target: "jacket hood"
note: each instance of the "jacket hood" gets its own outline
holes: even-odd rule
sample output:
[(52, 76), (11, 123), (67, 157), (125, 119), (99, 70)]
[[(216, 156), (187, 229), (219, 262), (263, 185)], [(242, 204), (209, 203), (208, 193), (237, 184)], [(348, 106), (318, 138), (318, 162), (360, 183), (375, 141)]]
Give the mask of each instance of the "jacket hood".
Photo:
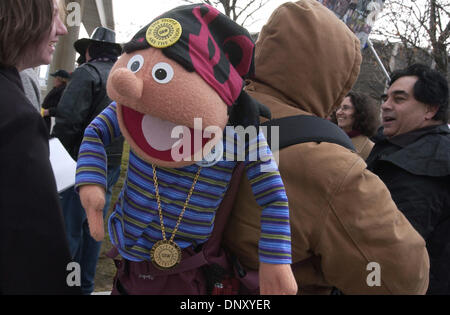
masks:
[(389, 162), (406, 171), (415, 175), (438, 177), (450, 176), (450, 130), (446, 124), (442, 124), (417, 130), (388, 139), (384, 136), (382, 126), (378, 131), (376, 145), (370, 157), (367, 161), (370, 170), (374, 169), (373, 162), (379, 157), (380, 160)]
[(287, 2), (274, 11), (267, 24), (263, 27), (256, 45), (255, 63), (256, 69), (254, 80), (250, 85), (249, 90), (260, 92), (276, 97), (291, 106), (323, 118), (327, 116), (336, 106), (340, 104), (355, 82), (358, 76), (361, 62), (360, 42), (350, 29), (328, 9), (316, 0), (303, 0), (296, 2)]

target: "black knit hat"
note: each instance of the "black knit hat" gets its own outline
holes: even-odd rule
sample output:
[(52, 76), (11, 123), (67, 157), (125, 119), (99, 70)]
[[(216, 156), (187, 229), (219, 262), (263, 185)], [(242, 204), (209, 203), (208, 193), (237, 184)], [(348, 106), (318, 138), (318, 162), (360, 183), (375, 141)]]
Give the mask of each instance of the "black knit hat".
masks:
[(268, 109), (246, 94), (243, 90), (245, 84), (244, 80), (254, 74), (254, 43), (248, 31), (208, 4), (195, 4), (178, 7), (161, 15), (138, 32), (129, 43), (124, 45), (124, 51), (128, 53), (152, 47), (161, 49), (164, 55), (182, 65), (187, 71), (196, 72), (215, 90), (229, 107), (230, 125), (241, 125), (245, 127), (251, 125), (259, 125), (259, 115), (270, 116)]

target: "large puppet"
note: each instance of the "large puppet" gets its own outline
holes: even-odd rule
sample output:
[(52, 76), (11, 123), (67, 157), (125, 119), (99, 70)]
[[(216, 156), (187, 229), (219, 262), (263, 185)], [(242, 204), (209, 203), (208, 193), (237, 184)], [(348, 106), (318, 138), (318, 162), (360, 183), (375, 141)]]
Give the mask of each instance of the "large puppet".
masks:
[[(258, 127), (261, 106), (243, 91), (244, 79), (253, 73), (254, 45), (248, 32), (212, 7), (204, 4), (177, 7), (160, 16), (141, 30), (124, 47), (124, 53), (112, 70), (108, 82), (108, 94), (114, 102), (87, 127), (79, 155), (76, 184), (83, 205), (86, 211), (92, 236), (99, 241), (104, 237), (102, 212), (107, 162), (104, 147), (122, 133), (131, 147), (126, 181), (108, 223), (110, 238), (130, 271), (126, 277), (136, 277), (136, 281), (127, 281), (127, 285), (141, 281), (147, 281), (148, 290), (137, 291), (123, 286), (124, 278), (116, 280), (117, 292), (165, 293), (170, 294), (193, 293), (180, 283), (178, 289), (164, 287), (152, 290), (152, 270), (164, 270), (171, 275), (179, 268), (189, 251), (195, 251), (207, 241), (214, 227), (215, 214), (227, 189), (234, 169), (240, 156), (239, 144), (241, 140), (245, 143), (244, 162), (247, 175), (251, 182), (255, 198), (262, 210), (260, 247), (260, 293), (275, 294), (296, 293), (296, 285), (290, 268), (291, 252), (288, 202), (281, 179), (262, 132), (242, 140), (234, 127)], [(250, 153), (257, 150), (257, 159)], [(214, 151), (216, 158), (208, 158)]]

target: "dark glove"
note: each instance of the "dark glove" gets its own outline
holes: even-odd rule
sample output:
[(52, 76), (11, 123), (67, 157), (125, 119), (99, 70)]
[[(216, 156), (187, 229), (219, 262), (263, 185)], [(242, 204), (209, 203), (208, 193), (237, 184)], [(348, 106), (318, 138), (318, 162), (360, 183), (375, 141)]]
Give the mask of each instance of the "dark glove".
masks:
[(271, 113), (268, 107), (258, 101), (250, 96), (244, 91), (242, 91), (241, 94), (234, 105), (230, 107), (228, 112), (229, 116), (229, 120), (228, 125), (236, 127), (237, 126), (242, 126), (245, 128), (251, 126), (259, 127), (260, 121), (260, 116), (264, 117), (270, 120), (271, 118)]

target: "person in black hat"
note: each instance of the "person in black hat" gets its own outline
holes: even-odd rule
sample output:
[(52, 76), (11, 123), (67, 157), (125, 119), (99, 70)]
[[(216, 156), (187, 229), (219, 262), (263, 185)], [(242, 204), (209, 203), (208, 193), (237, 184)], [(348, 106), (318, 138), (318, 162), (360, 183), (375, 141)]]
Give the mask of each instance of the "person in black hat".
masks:
[(86, 62), (85, 57), (86, 56), (82, 56), (80, 55), (76, 61), (77, 65), (80, 66)]
[(54, 73), (50, 74), (53, 77), (58, 78), (65, 79), (69, 80), (70, 78), (70, 73), (66, 72), (68, 71), (63, 70), (59, 70)]
[(50, 74), (50, 76), (54, 77), (54, 86), (52, 90), (48, 93), (44, 100), (42, 104), (42, 117), (43, 115), (48, 130), (50, 135), (51, 127), (51, 117), (57, 117), (57, 106), (68, 83), (70, 79), (70, 75), (67, 71), (63, 70), (59, 70), (54, 73)]
[[(106, 94), (106, 83), (110, 71), (122, 50), (121, 46), (115, 42), (115, 32), (107, 28), (99, 27), (93, 31), (91, 38), (84, 38), (74, 42), (74, 48), (80, 55), (80, 59), (86, 61), (73, 72), (71, 80), (64, 93), (58, 105), (58, 113), (52, 134), (60, 140), (73, 159), (77, 160), (79, 148), (82, 141), (85, 129), (92, 120), (112, 102)], [(61, 200), (66, 226), (67, 235), (72, 256), (76, 262), (80, 263), (82, 281), (81, 285), (83, 294), (89, 294), (93, 292), (96, 266), (102, 242), (96, 242), (90, 235), (87, 220), (78, 195), (72, 187), (61, 194)], [(122, 136), (106, 148), (108, 161), (107, 170), (108, 181), (106, 195), (106, 203), (103, 212), (106, 215), (111, 197), (111, 190), (120, 175), (120, 168), (123, 145)]]

